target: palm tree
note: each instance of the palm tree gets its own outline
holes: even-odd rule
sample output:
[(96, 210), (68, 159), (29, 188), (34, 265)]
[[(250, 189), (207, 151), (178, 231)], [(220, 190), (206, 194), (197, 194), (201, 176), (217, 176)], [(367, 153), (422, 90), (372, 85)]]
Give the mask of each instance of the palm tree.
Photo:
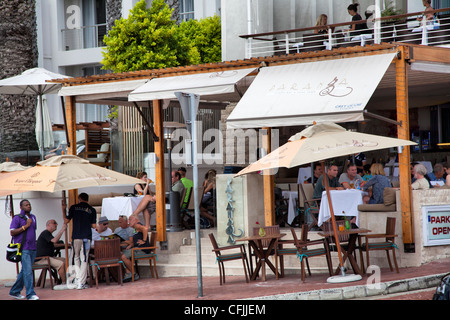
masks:
[[(0, 1), (0, 79), (6, 78), (17, 75), (26, 70), (37, 66), (37, 60), (38, 59), (36, 21), (35, 0), (9, 0), (7, 1)], [(15, 95), (0, 95), (0, 161), (4, 161), (3, 155), (8, 152), (31, 150), (38, 150), (35, 135), (35, 110), (37, 101), (35, 96)], [(22, 159), (16, 159), (15, 161), (25, 161)]]

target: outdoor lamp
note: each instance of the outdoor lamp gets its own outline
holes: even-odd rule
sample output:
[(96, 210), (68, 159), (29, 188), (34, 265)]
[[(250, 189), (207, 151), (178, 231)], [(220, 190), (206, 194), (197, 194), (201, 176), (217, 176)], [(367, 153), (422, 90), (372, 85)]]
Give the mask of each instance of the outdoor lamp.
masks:
[[(169, 159), (169, 176), (171, 177), (172, 168), (171, 153), (172, 146), (171, 145), (171, 141), (173, 138), (173, 133), (177, 128), (181, 128), (186, 126), (185, 125), (181, 123), (177, 122), (164, 122), (163, 125), (163, 136), (166, 141), (167, 139), (167, 146)], [(171, 179), (170, 177), (169, 190), (170, 192), (171, 190)]]
[(176, 232), (182, 230), (181, 224), (180, 213), (180, 193), (172, 191), (172, 179), (171, 181), (172, 174), (171, 145), (171, 141), (173, 138), (173, 132), (178, 128), (185, 127), (185, 125), (181, 123), (175, 122), (163, 122), (163, 137), (167, 142), (169, 169), (169, 199), (170, 207), (168, 215), (166, 217), (166, 230), (170, 232)]

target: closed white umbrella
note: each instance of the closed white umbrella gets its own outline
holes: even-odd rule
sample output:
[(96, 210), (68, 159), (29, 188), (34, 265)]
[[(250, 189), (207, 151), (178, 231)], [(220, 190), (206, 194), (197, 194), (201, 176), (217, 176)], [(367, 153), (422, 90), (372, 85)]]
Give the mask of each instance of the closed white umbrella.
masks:
[(54, 139), (53, 135), (52, 124), (48, 108), (47, 101), (46, 97), (44, 95), (42, 99), (43, 104), (41, 105), (40, 100), (38, 100), (36, 111), (36, 123), (35, 130), (37, 142), (40, 150), (46, 148), (50, 148), (54, 146)]

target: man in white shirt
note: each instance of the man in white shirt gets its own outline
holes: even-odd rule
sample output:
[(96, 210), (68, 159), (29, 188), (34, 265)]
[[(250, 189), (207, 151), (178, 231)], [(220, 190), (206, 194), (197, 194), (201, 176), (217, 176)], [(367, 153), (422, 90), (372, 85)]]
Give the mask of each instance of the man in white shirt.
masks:
[(339, 183), (346, 189), (352, 189), (356, 188), (357, 183), (361, 186), (361, 184), (364, 180), (362, 178), (357, 172), (357, 166), (352, 163), (348, 165), (347, 169), (347, 173), (342, 173), (339, 179)]
[(110, 236), (113, 234), (112, 230), (108, 227), (109, 223), (109, 221), (107, 217), (103, 216), (101, 218), (100, 216), (98, 223), (97, 222), (97, 227), (92, 229), (92, 241), (91, 245), (94, 246), (94, 241), (97, 240), (101, 240), (106, 237)]

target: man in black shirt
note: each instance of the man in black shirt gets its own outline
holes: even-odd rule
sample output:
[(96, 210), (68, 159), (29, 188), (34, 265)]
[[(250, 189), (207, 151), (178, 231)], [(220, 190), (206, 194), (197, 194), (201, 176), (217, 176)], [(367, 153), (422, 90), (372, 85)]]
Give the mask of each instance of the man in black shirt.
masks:
[[(66, 259), (58, 257), (54, 257), (55, 253), (55, 248), (54, 246), (60, 239), (67, 226), (65, 222), (62, 228), (55, 237), (51, 234), (57, 230), (57, 222), (54, 220), (49, 220), (46, 224), (46, 229), (40, 235), (37, 240), (37, 252), (36, 256), (37, 258), (45, 256), (50, 256), (50, 264), (52, 268), (56, 269), (63, 283), (67, 282), (66, 281), (65, 260)], [(38, 264), (45, 264), (47, 260), (40, 260), (35, 262)]]
[(91, 228), (96, 228), (96, 210), (88, 204), (89, 196), (85, 193), (81, 193), (78, 198), (79, 203), (71, 206), (67, 217), (66, 224), (73, 218), (72, 245), (72, 263), (75, 267), (76, 276), (75, 283), (78, 289), (83, 289), (87, 288), (86, 284), (89, 252), (90, 248), (90, 244), (92, 237), (92, 233)]

